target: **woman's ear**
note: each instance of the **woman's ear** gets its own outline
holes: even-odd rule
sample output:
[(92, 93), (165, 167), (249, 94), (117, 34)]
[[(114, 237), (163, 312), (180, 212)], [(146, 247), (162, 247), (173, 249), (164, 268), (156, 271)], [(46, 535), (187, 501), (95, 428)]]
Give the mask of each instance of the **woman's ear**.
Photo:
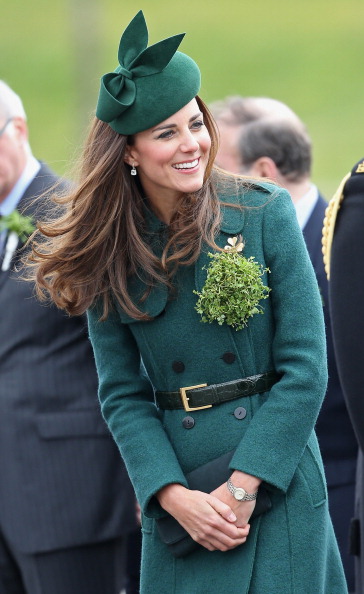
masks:
[(133, 147), (131, 146), (127, 146), (124, 156), (124, 161), (129, 165), (133, 167), (138, 165), (138, 162), (133, 154)]

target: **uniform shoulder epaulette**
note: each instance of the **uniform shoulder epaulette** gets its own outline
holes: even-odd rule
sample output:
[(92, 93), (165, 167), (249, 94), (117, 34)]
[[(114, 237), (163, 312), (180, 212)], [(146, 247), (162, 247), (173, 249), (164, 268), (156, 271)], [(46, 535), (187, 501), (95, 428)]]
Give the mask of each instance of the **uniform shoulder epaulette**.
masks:
[(343, 179), (333, 197), (329, 202), (325, 212), (325, 217), (323, 222), (322, 239), (322, 251), (325, 270), (328, 280), (330, 279), (330, 262), (331, 250), (337, 216), (339, 210), (345, 194), (343, 192), (345, 184), (351, 173), (349, 172)]
[(322, 233), (322, 248), (324, 265), (328, 280), (330, 279), (331, 252), (338, 212), (345, 197), (352, 196), (358, 194), (364, 197), (364, 158), (361, 158), (354, 166), (351, 171), (342, 180), (335, 194), (329, 203), (326, 209)]

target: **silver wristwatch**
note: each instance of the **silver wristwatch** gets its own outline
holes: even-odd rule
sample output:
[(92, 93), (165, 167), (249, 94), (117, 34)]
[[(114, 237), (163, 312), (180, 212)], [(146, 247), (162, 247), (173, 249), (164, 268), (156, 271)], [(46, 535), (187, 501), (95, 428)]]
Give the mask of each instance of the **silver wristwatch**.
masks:
[(235, 487), (232, 483), (230, 477), (227, 482), (227, 487), (236, 500), (241, 501), (251, 501), (256, 499), (258, 494), (258, 490), (254, 493), (253, 494), (249, 494), (242, 488)]

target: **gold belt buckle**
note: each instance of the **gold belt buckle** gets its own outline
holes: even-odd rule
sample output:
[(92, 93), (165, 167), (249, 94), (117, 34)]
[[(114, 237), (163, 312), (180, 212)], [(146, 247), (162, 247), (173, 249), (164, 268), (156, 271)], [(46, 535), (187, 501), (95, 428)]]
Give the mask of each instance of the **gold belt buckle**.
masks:
[(189, 398), (186, 393), (186, 391), (203, 387), (207, 387), (207, 384), (202, 384), (198, 385), (180, 388), (180, 393), (185, 412), (200, 410), (205, 409), (212, 407), (212, 404), (196, 407), (190, 407), (188, 403), (189, 399)]

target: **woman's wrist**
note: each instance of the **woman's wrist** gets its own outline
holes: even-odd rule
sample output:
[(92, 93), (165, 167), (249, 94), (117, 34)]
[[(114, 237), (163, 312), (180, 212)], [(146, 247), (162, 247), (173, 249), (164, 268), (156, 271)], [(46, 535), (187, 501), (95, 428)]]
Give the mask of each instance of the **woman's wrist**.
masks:
[(186, 489), (184, 486), (178, 483), (173, 483), (167, 485), (161, 489), (155, 494), (157, 498), (159, 503), (163, 509), (169, 512), (171, 505), (177, 501), (179, 497), (183, 496)]
[(242, 488), (249, 494), (253, 494), (258, 490), (262, 480), (259, 478), (241, 471), (235, 470), (232, 474), (230, 478), (231, 481), (235, 487)]

